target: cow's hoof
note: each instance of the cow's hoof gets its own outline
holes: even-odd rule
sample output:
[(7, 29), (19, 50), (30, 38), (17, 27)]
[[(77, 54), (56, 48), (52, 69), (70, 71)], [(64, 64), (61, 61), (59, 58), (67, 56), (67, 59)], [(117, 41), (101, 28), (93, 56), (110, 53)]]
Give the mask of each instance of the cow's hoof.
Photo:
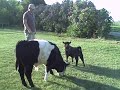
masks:
[(36, 87), (33, 85), (31, 85), (31, 88)]
[(24, 82), (22, 82), (23, 86), (28, 87), (26, 83)]

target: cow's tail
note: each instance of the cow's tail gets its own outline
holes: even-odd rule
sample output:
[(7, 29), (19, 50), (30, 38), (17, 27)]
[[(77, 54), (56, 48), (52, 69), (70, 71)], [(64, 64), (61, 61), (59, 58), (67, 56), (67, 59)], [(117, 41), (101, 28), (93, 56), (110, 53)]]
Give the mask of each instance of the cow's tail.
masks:
[(19, 63), (20, 62), (16, 59), (15, 69), (17, 70)]

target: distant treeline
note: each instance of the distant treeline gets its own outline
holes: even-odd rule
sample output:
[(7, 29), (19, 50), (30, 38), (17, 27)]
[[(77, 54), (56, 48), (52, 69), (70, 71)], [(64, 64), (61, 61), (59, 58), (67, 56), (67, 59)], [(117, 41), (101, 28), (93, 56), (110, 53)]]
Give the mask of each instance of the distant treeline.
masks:
[(97, 10), (95, 6), (91, 1), (87, 0), (76, 0), (76, 2), (74, 2), (71, 0), (64, 0), (61, 4), (57, 2), (52, 5), (47, 5), (44, 0), (21, 0), (21, 2), (16, 0), (0, 0), (0, 24), (3, 23), (7, 23), (11, 26), (15, 26), (15, 25), (23, 27), (22, 24), (22, 16), (26, 9), (27, 10), (28, 3), (32, 3), (35, 4), (36, 8), (35, 12), (36, 18), (36, 26), (37, 30), (43, 31), (47, 31), (54, 32), (59, 34), (62, 33), (66, 33), (71, 36), (77, 37), (88, 38), (107, 37), (108, 33), (110, 32), (112, 23), (113, 21), (111, 16), (109, 16), (109, 12), (105, 9), (104, 8), (99, 10)]
[(113, 22), (113, 25), (116, 26), (120, 26), (120, 21), (115, 21), (117, 22)]

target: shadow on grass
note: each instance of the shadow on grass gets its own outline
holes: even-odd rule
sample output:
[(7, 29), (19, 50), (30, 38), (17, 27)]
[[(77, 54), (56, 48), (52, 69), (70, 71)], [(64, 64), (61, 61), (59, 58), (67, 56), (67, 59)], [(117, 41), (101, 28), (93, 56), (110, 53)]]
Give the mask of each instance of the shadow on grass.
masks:
[(24, 87), (23, 90), (43, 90), (41, 88), (37, 87), (32, 87), (34, 88), (28, 87)]
[[(47, 81), (51, 84), (52, 82), (52, 84), (56, 84), (57, 86), (61, 86), (65, 88), (73, 88), (69, 86), (67, 86), (67, 85), (63, 83), (64, 84), (60, 84), (60, 82), (58, 82), (58, 83), (54, 81), (55, 82), (51, 81)], [(61, 79), (60, 77), (56, 77), (56, 78), (60, 78)], [(62, 77), (62, 79), (63, 79), (63, 78)]]
[[(120, 90), (120, 89), (107, 85), (106, 85), (96, 82), (88, 80), (79, 79), (75, 77), (71, 76), (66, 76), (64, 77), (68, 79), (67, 80), (77, 85), (78, 86), (84, 87), (86, 90)], [(75, 88), (71, 88), (71, 90), (75, 90)]]
[(35, 87), (37, 86), (34, 87), (32, 87), (26, 86), (28, 87), (22, 86), (25, 88), (29, 90), (43, 90), (39, 87)]
[(41, 88), (35, 87), (33, 88), (29, 89), (31, 90), (43, 90)]
[(72, 66), (72, 68), (77, 68), (75, 69), (80, 70), (86, 72), (93, 73), (97, 75), (106, 76), (110, 78), (119, 79), (120, 79), (120, 69), (117, 70), (108, 68), (95, 66), (91, 65), (86, 65), (86, 67), (81, 67), (79, 66), (75, 67), (77, 66)]

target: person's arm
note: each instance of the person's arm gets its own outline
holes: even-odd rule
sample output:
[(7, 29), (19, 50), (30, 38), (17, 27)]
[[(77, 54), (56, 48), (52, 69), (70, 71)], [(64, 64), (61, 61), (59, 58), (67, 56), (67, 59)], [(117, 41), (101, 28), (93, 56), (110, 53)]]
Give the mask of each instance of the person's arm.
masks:
[(25, 17), (25, 13), (23, 16), (23, 23), (25, 27), (28, 31), (30, 34), (32, 32), (30, 28), (27, 23), (27, 19)]
[(30, 34), (32, 32), (27, 23), (27, 20), (25, 19), (24, 18), (23, 23)]

